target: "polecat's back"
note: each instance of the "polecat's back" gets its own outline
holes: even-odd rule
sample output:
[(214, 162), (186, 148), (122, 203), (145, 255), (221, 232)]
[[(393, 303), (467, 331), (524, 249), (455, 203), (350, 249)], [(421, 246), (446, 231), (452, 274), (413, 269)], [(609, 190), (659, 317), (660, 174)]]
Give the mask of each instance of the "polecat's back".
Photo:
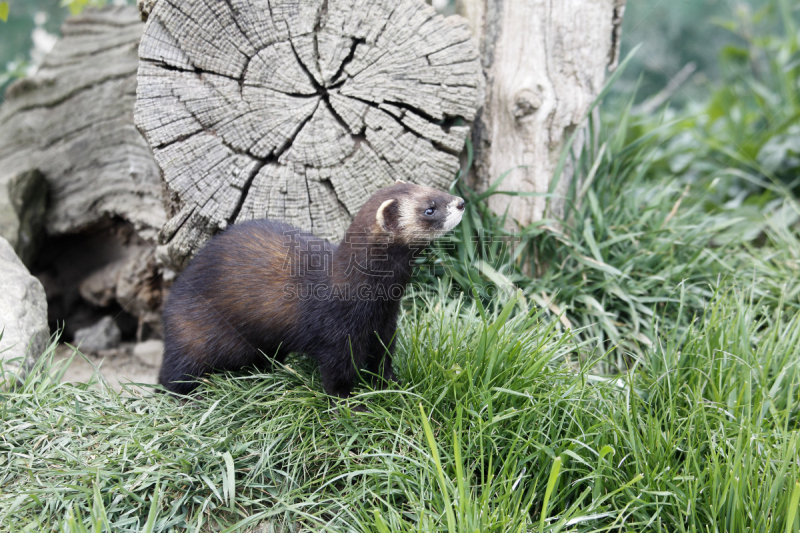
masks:
[(296, 298), (287, 298), (287, 288), (295, 286), (300, 278), (305, 283), (313, 283), (315, 270), (308, 271), (307, 264), (325, 262), (335, 248), (332, 244), (281, 222), (266, 220), (257, 220), (233, 226), (210, 241), (196, 256), (174, 284), (164, 309), (165, 351), (159, 382), (177, 392), (187, 392), (196, 386), (194, 382), (177, 385), (175, 381), (186, 381), (214, 370), (231, 370), (249, 366), (263, 367), (268, 363), (259, 350), (279, 357), (303, 347), (286, 345), (285, 339), (306, 338), (294, 330), (298, 327), (298, 302)]

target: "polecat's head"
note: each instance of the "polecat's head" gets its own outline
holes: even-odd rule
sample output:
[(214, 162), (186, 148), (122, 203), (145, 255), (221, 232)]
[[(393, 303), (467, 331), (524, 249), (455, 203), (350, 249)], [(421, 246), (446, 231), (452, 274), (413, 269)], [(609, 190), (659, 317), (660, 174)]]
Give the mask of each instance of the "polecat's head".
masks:
[(395, 240), (408, 243), (433, 240), (456, 227), (461, 221), (465, 207), (464, 199), (428, 187), (399, 181), (395, 184), (377, 191), (363, 207), (357, 218), (374, 213), (373, 228), (378, 231), (392, 234)]

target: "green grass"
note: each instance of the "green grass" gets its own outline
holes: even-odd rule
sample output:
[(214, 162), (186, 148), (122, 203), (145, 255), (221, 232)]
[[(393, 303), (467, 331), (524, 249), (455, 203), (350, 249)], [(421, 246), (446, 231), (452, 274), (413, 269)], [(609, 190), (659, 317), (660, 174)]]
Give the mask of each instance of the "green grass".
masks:
[(771, 198), (760, 207), (740, 204), (733, 208), (708, 203), (717, 197), (718, 175), (731, 168), (711, 170), (703, 179), (685, 181), (663, 173), (653, 162), (664, 156), (659, 150), (671, 133), (675, 123), (664, 123), (656, 117), (633, 117), (627, 111), (611, 124), (593, 124), (590, 132), (600, 140), (584, 147), (575, 161), (579, 180), (568, 199), (565, 221), (543, 220), (519, 231), (506, 232), (503, 219), (487, 209), (484, 196), (461, 189), (469, 201), (466, 215), (451, 241), (440, 244), (434, 257), (417, 281), (431, 287), (443, 277), (455, 290), (484, 296), (504, 295), (511, 286), (523, 289), (526, 300), (548, 310), (552, 318), (569, 327), (582, 342), (581, 357), (587, 358), (598, 352), (610, 354), (601, 364), (604, 373), (625, 369), (652, 348), (662, 329), (684, 328), (706, 308), (715, 292), (728, 286), (747, 287), (770, 308), (800, 310), (800, 283), (798, 279), (798, 238), (796, 228), (800, 208), (786, 190), (767, 191)]
[(125, 397), (105, 388), (60, 384), (47, 364), (19, 390), (3, 393), (0, 414), (3, 421), (0, 467), (0, 520), (7, 531), (77, 531), (81, 519), (89, 531), (144, 531), (148, 516), (153, 530), (245, 530), (269, 523), (273, 527), (296, 525), (308, 531), (798, 531), (796, 488), (799, 479), (800, 313), (767, 312), (749, 291), (733, 290), (713, 294), (706, 312), (684, 330), (666, 331), (636, 370), (613, 379), (595, 376), (572, 363), (577, 341), (536, 309), (527, 309), (517, 296), (492, 311), (475, 304), (431, 294), (403, 320), (397, 370), (404, 384), (383, 392), (362, 386), (353, 402), (367, 402), (368, 414), (332, 404), (322, 392), (313, 365), (301, 358), (275, 374), (214, 377), (195, 400), (184, 404), (164, 395)]
[[(323, 394), (314, 364), (296, 357), (274, 374), (213, 375), (193, 400), (182, 403), (167, 395), (136, 392), (122, 397), (106, 387), (62, 384), (51, 361), (55, 343), (22, 387), (0, 391), (0, 529), (14, 531), (440, 531), (457, 532), (584, 531), (745, 531), (798, 533), (800, 487), (800, 339), (798, 203), (786, 189), (776, 189), (761, 207), (713, 205), (713, 178), (678, 184), (652, 167), (664, 126), (637, 136), (636, 119), (623, 112), (618, 123), (597, 128), (598, 150), (584, 149), (575, 162), (585, 185), (575, 190), (565, 222), (558, 228), (549, 221), (526, 229), (516, 250), (502, 255), (497, 239), (480, 248), (471, 237), (502, 234), (503, 220), (489, 213), (475, 192), (449, 257), (439, 250), (441, 278), (421, 272), (401, 320), (395, 369), (403, 383), (379, 392), (361, 384), (351, 402), (336, 406)], [(492, 298), (470, 295), (489, 281), (504, 288)], [(350, 410), (364, 403), (367, 414)]]

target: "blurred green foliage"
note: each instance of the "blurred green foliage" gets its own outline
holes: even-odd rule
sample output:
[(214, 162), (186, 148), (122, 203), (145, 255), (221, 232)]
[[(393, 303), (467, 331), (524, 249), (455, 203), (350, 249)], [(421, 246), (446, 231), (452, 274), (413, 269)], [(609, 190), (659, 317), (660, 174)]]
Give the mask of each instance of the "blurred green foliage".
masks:
[(32, 35), (35, 28), (39, 26), (48, 33), (57, 34), (61, 24), (69, 11), (59, 6), (59, 0), (12, 0), (9, 4), (9, 10), (8, 21), (0, 26), (0, 96), (4, 93), (6, 87), (10, 80), (26, 75), (33, 45)]
[(87, 7), (104, 7), (108, 2), (108, 0), (61, 0), (61, 7), (68, 7), (71, 14), (75, 15), (80, 13)]
[(696, 65), (696, 74), (673, 95), (672, 102), (682, 107), (691, 102), (702, 101), (706, 98), (708, 82), (720, 80), (721, 71), (718, 61), (718, 51), (728, 45), (741, 46), (742, 40), (717, 22), (731, 17), (734, 12), (745, 14), (761, 9), (770, 0), (713, 0), (695, 1), (629, 0), (626, 7), (621, 38), (621, 57), (627, 56), (634, 47), (641, 46), (628, 69), (613, 89), (617, 94), (626, 95), (636, 91), (640, 101), (662, 90), (679, 71), (688, 64)]
[[(31, 53), (34, 48), (33, 32), (37, 28), (58, 36), (63, 20), (70, 14), (76, 14), (88, 7), (101, 7), (108, 4), (111, 0), (12, 0), (0, 3), (8, 5), (8, 20), (0, 28), (0, 96), (4, 93), (6, 87), (11, 80), (27, 75), (31, 60)], [(125, 0), (132, 4), (136, 0)]]
[[(798, 32), (800, 8), (788, 0), (773, 0), (754, 12), (739, 8), (730, 19), (718, 20), (718, 25), (735, 36), (740, 44), (724, 46), (719, 52), (720, 81), (710, 85), (705, 100), (680, 112), (666, 111), (663, 117), (669, 122), (663, 146), (654, 155), (654, 171), (676, 175), (684, 183), (707, 183), (712, 194), (705, 205), (708, 210), (730, 209), (744, 204), (763, 207), (785, 188), (793, 194), (800, 192), (800, 39)], [(642, 127), (651, 129), (658, 119), (643, 121)]]

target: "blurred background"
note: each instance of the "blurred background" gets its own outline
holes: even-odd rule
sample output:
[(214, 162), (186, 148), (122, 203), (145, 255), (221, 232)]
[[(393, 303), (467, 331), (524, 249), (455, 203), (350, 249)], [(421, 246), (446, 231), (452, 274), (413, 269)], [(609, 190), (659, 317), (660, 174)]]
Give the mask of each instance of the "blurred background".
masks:
[(626, 57), (636, 45), (640, 47), (615, 88), (618, 93), (632, 93), (638, 84), (637, 100), (641, 101), (663, 90), (681, 71), (692, 74), (670, 98), (674, 105), (681, 106), (704, 97), (712, 84), (721, 81), (724, 75), (721, 59), (725, 55), (737, 55), (735, 50), (743, 51), (747, 45), (747, 38), (752, 36), (755, 24), (766, 23), (775, 31), (776, 20), (769, 18), (764, 11), (768, 6), (769, 0), (634, 0), (627, 3), (623, 26), (621, 58)]
[(122, 0), (6, 0), (8, 7), (8, 18), (6, 22), (0, 21), (0, 95), (4, 94), (7, 85), (15, 78), (35, 73), (36, 67), (53, 47), (58, 36), (60, 27), (66, 17), (71, 13), (77, 13), (87, 7), (109, 4), (135, 4), (135, 0), (130, 1)]

